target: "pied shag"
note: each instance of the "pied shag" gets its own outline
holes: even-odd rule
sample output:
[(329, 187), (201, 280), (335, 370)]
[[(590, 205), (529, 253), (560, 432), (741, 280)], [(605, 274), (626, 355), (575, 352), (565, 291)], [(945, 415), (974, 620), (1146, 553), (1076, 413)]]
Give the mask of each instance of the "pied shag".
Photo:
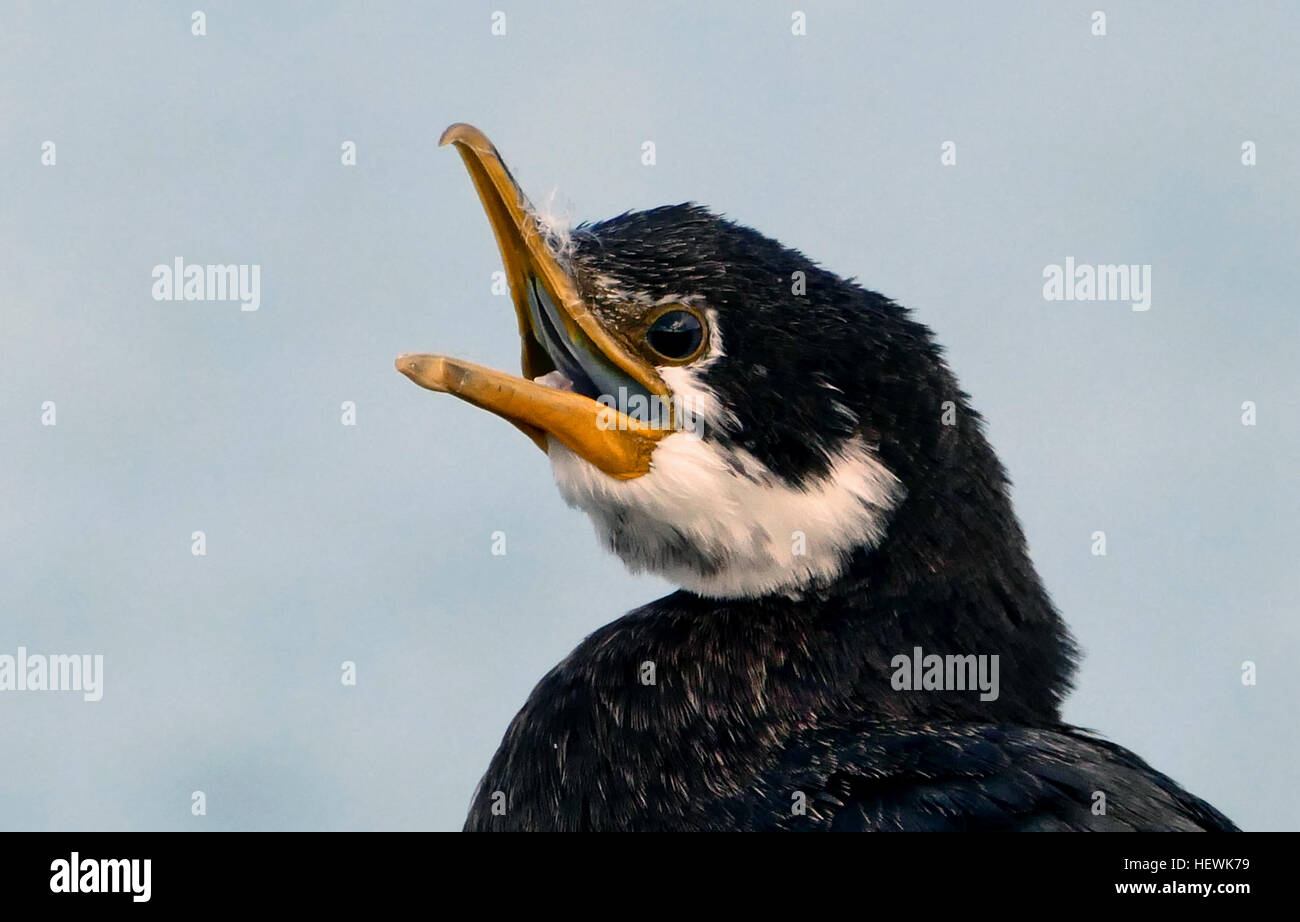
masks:
[(472, 800), (468, 830), (1232, 830), (1232, 822), (1127, 750), (1060, 720), (1077, 652), (1033, 566), (1009, 498), (1007, 476), (927, 327), (890, 299), (826, 271), (800, 253), (693, 204), (656, 208), (570, 229), (555, 227), (534, 211), (488, 138), (471, 126), (456, 123), (440, 139), (458, 149), (473, 179), (503, 256), (522, 337), (522, 378), (436, 354), (403, 354), (396, 367), (420, 386), (454, 395), (509, 420), (547, 452), (563, 499), (589, 514), (603, 543), (633, 570), (660, 574), (683, 588), (598, 629), (540, 681), (508, 730)]

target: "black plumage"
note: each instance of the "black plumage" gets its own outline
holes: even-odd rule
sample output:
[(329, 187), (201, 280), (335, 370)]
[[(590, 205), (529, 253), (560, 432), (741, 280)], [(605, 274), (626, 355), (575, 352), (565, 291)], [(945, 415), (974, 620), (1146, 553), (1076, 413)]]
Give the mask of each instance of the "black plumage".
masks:
[[(760, 598), (708, 598), (680, 590), (596, 631), (541, 681), (511, 725), (475, 796), (466, 829), (904, 829), (1234, 829), (1230, 821), (1125, 750), (1059, 720), (1077, 655), (1067, 631), (1035, 572), (1009, 499), (1007, 477), (927, 328), (885, 297), (827, 272), (796, 251), (690, 204), (631, 214), (576, 229), (565, 245), (565, 261), (592, 311), (617, 330), (631, 291), (644, 304), (687, 294), (715, 310), (725, 356), (700, 372), (735, 422), (705, 435), (728, 448), (742, 448), (793, 487), (824, 477), (836, 452), (850, 439), (864, 440), (906, 489), (879, 544), (866, 540), (848, 553), (839, 579)], [(976, 653), (1001, 657), (1001, 690), (995, 701), (962, 691), (899, 691), (891, 686), (892, 656), (918, 648), (939, 653)], [(655, 684), (637, 681), (646, 662), (654, 663)], [(794, 273), (803, 273), (807, 291), (792, 294)]]

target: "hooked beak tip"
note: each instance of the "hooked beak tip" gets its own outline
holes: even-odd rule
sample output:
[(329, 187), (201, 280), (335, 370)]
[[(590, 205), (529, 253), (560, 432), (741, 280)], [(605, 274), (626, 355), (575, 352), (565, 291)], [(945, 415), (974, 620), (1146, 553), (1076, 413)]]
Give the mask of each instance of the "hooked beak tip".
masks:
[(441, 147), (458, 142), (477, 149), (495, 154), (495, 148), (482, 132), (473, 126), (466, 123), (458, 122), (447, 127), (440, 136), (437, 144)]

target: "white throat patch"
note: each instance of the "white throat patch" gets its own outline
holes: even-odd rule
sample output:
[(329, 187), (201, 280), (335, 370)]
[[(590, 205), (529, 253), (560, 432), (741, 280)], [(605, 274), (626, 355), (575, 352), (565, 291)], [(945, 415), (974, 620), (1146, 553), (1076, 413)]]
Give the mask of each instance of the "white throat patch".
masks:
[(746, 451), (726, 448), (687, 432), (678, 432), (663, 439), (655, 448), (649, 473), (629, 481), (611, 478), (552, 438), (548, 448), (559, 490), (566, 502), (589, 513), (601, 541), (634, 572), (654, 572), (699, 595), (724, 598), (754, 597), (775, 593), (790, 594), (837, 578), (854, 548), (877, 545), (884, 536), (888, 515), (903, 497), (903, 486), (860, 439), (851, 440), (834, 459), (827, 476), (799, 487), (789, 485)]
[[(655, 573), (698, 595), (717, 598), (757, 597), (778, 593), (791, 595), (838, 578), (854, 549), (877, 546), (884, 536), (890, 513), (906, 495), (902, 484), (861, 438), (848, 440), (823, 478), (792, 487), (751, 454), (707, 439), (707, 431), (733, 431), (739, 422), (703, 379), (706, 368), (724, 356), (717, 315), (709, 309), (710, 345), (706, 357), (690, 366), (656, 368), (690, 422), (686, 428), (657, 442), (648, 474), (629, 480), (611, 478), (554, 438), (548, 438), (548, 453), (562, 498), (591, 517), (601, 542), (633, 571)], [(655, 303), (691, 303), (695, 297), (672, 295)]]

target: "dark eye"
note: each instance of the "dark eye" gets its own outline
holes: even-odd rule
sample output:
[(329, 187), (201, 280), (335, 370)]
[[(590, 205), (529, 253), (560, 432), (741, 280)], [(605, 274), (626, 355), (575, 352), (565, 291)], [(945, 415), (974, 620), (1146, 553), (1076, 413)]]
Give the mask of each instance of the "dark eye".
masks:
[(682, 360), (692, 357), (699, 349), (704, 337), (704, 327), (697, 315), (685, 310), (670, 310), (658, 317), (650, 327), (646, 334), (647, 343), (659, 355), (672, 360)]

